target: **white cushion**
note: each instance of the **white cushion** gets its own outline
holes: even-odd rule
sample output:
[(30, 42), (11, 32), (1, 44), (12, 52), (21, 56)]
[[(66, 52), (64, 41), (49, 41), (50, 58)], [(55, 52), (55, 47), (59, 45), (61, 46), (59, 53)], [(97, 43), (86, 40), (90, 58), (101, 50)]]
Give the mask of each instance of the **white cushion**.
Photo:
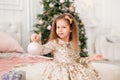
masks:
[(120, 43), (120, 35), (116, 34), (112, 34), (114, 35), (110, 35), (106, 36), (107, 41), (109, 42), (116, 43)]

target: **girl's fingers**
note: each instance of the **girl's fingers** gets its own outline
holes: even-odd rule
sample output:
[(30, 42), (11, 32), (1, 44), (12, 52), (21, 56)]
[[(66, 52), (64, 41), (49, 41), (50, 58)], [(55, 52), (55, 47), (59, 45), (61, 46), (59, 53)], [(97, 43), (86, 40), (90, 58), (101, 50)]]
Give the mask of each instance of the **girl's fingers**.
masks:
[(39, 40), (39, 35), (37, 34), (32, 34), (31, 36), (31, 40), (34, 41), (38, 42), (40, 39)]

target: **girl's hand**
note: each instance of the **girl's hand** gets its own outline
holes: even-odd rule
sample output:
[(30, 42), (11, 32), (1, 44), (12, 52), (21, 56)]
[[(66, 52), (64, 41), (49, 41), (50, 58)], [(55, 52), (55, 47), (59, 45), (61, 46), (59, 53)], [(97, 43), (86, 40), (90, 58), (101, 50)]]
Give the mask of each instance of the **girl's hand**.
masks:
[(32, 34), (31, 37), (32, 42), (40, 42), (40, 36), (37, 34)]
[(89, 60), (89, 61), (96, 60), (102, 60), (103, 58), (104, 57), (100, 54), (96, 54), (96, 55), (90, 57)]

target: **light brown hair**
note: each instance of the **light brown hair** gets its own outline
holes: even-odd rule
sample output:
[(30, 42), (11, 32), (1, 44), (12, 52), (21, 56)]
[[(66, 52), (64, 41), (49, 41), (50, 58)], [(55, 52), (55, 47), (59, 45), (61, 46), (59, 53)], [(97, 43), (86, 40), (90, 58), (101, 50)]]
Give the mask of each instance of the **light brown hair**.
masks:
[(56, 32), (56, 24), (57, 20), (63, 19), (67, 21), (70, 26), (70, 28), (72, 31), (70, 35), (69, 40), (73, 43), (73, 47), (75, 51), (80, 51), (79, 43), (80, 45), (79, 38), (79, 30), (77, 22), (74, 17), (70, 14), (66, 13), (68, 14), (62, 14), (56, 17), (53, 22), (50, 34), (49, 39), (49, 41), (53, 40), (57, 40), (58, 36)]

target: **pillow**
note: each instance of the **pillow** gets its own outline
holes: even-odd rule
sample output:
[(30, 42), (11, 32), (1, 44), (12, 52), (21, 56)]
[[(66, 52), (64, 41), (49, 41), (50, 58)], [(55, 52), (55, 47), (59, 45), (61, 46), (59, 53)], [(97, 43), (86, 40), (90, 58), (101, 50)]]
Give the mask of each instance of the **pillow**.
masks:
[(10, 35), (4, 32), (0, 32), (0, 52), (4, 53), (11, 52), (9, 53), (13, 52), (11, 53), (15, 52), (22, 53), (24, 52), (24, 50), (16, 40)]
[(116, 34), (112, 35), (110, 35), (106, 36), (107, 41), (113, 43), (120, 43), (120, 35)]

